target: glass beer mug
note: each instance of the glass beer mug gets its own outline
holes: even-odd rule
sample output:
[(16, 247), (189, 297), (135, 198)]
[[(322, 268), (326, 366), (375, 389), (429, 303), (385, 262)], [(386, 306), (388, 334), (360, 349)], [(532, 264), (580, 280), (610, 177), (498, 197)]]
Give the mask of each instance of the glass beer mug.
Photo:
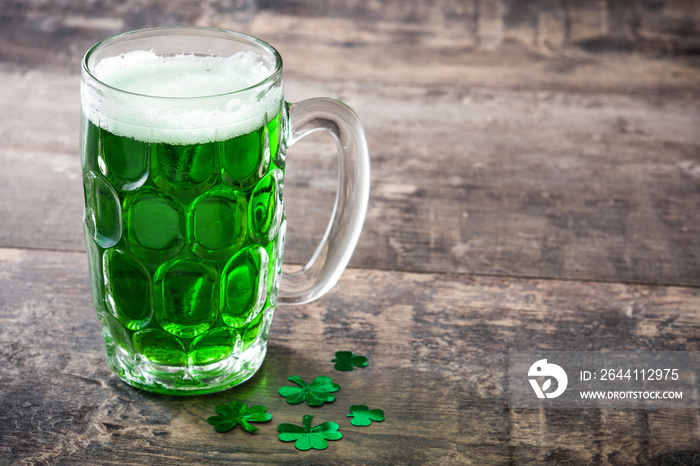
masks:
[[(86, 53), (82, 65), (81, 100), (82, 107), (81, 158), (85, 200), (85, 231), (93, 299), (104, 334), (108, 364), (126, 383), (154, 392), (173, 394), (200, 394), (223, 390), (249, 379), (263, 362), (271, 319), (277, 305), (308, 303), (332, 289), (347, 265), (359, 237), (367, 207), (369, 188), (369, 158), (364, 133), (355, 113), (339, 101), (317, 98), (290, 105), (283, 98), (282, 59), (273, 47), (253, 37), (224, 30), (198, 27), (150, 28), (114, 36), (96, 44)], [(338, 145), (339, 180), (334, 210), (326, 234), (307, 265), (300, 272), (282, 273), (286, 220), (284, 212), (285, 149), (307, 134), (322, 129), (332, 133)]]

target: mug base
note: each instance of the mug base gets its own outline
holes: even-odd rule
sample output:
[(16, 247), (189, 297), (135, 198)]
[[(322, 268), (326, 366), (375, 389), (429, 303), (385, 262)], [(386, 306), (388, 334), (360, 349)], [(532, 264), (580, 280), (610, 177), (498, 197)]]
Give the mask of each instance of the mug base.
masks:
[(107, 361), (109, 366), (123, 381), (132, 386), (154, 393), (170, 395), (201, 395), (219, 392), (231, 388), (244, 382), (253, 376), (263, 363), (266, 354), (267, 346), (265, 340), (259, 340), (243, 351), (211, 364), (204, 366), (169, 366), (156, 364), (139, 355), (132, 356), (117, 345), (107, 345)]

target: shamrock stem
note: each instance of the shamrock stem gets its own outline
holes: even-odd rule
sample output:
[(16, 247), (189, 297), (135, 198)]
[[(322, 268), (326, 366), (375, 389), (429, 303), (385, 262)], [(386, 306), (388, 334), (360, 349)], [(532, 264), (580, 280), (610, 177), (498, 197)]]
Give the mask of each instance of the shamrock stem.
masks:
[(312, 420), (314, 416), (312, 415), (304, 415), (303, 418), (303, 427), (306, 432), (311, 432), (311, 426)]

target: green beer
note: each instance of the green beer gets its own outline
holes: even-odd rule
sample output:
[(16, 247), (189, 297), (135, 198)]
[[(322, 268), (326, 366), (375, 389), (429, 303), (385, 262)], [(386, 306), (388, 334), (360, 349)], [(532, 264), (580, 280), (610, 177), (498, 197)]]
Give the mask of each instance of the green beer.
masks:
[[(269, 326), (278, 296), (285, 228), (282, 200), (285, 162), (284, 109), (280, 83), (272, 82), (264, 96), (247, 101), (224, 96), (232, 87), (244, 89), (271, 72), (255, 63), (244, 53), (234, 57), (162, 56), (140, 51), (103, 60), (94, 67), (100, 81), (131, 93), (111, 98), (108, 91), (83, 90), (83, 130), (82, 159), (85, 200), (85, 228), (93, 297), (104, 332), (109, 366), (130, 384), (163, 393), (208, 393), (232, 386), (250, 377), (262, 362)], [(186, 103), (204, 90), (210, 95), (224, 95), (188, 109)]]

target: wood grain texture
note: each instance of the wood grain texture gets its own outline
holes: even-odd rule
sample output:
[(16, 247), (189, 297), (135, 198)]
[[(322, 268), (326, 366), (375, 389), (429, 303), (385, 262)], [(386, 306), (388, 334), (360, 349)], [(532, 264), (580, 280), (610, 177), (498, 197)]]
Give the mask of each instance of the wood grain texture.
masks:
[[(508, 410), (506, 399), (506, 366), (508, 350), (700, 350), (699, 293), (697, 289), (393, 272), (349, 269), (335, 290), (314, 304), (278, 309), (272, 326), (268, 358), (259, 373), (243, 386), (215, 395), (179, 398), (153, 395), (127, 387), (106, 368), (99, 328), (91, 303), (84, 254), (0, 249), (0, 441), (2, 457), (11, 464), (61, 464), (65, 463), (150, 464), (180, 462), (221, 464), (234, 460), (244, 464), (307, 461), (328, 464), (524, 464), (554, 461), (560, 464), (647, 464), (658, 458), (698, 449), (699, 410), (668, 411), (614, 410)], [(301, 453), (276, 439), (276, 426), (283, 422), (300, 423), (303, 413), (339, 423), (345, 438), (321, 452)], [(240, 430), (218, 435), (205, 421), (217, 404), (237, 400), (266, 405), (274, 419), (253, 436)], [(315, 409), (287, 404), (276, 392), (293, 373), (308, 379), (325, 373), (342, 386), (335, 403)], [(386, 411), (387, 421), (364, 428), (351, 426), (344, 414), (351, 404), (366, 404)], [(346, 373), (334, 371), (330, 359), (341, 348), (369, 356), (369, 367)]]
[[(193, 4), (184, 0), (164, 1), (131, 0), (119, 3), (78, 1), (6, 0), (0, 13), (1, 34), (9, 40), (0, 58), (20, 62), (34, 62), (40, 58), (56, 63), (79, 58), (83, 49), (76, 44), (88, 46), (103, 33), (158, 25), (224, 22), (244, 27), (258, 21), (260, 16), (271, 14), (279, 20), (269, 25), (290, 34), (309, 33), (303, 29), (290, 29), (278, 24), (286, 18), (307, 20), (309, 25), (324, 20), (355, 23), (358, 41), (338, 45), (358, 45), (373, 37), (394, 36), (394, 40), (423, 46), (438, 45), (453, 48), (468, 47), (492, 49), (512, 42), (539, 49), (571, 47), (594, 51), (633, 50), (649, 53), (695, 54), (700, 46), (700, 13), (694, 1), (588, 0), (579, 1), (561, 0), (449, 0), (431, 1), (427, 0), (367, 2), (335, 0), (236, 0), (228, 2), (207, 1)], [(343, 37), (317, 35), (317, 41), (334, 41)]]
[[(115, 2), (76, 0), (2, 0), (0, 8), (0, 464), (369, 464), (435, 465), (490, 464), (697, 464), (700, 459), (700, 410), (532, 410), (507, 408), (506, 369), (508, 351), (558, 350), (700, 351), (700, 9), (694, 0), (227, 0), (130, 0)], [(79, 61), (88, 46), (109, 35), (141, 27), (175, 24), (216, 26), (248, 32), (272, 43), (284, 56), (286, 97), (290, 102), (323, 95), (347, 101), (364, 122), (372, 156), (371, 202), (362, 236), (349, 268), (333, 291), (315, 303), (276, 310), (266, 362), (255, 377), (242, 386), (216, 395), (177, 398), (153, 395), (124, 385), (107, 369), (101, 332), (92, 306), (82, 232), (82, 193), (79, 162)], [(303, 264), (324, 232), (334, 197), (336, 169), (330, 141), (314, 134), (289, 150), (285, 195), (289, 224), (285, 263)], [(303, 414), (339, 423), (345, 438), (323, 451), (299, 452), (276, 437), (278, 423), (300, 423)], [(267, 406), (274, 419), (253, 436), (240, 430), (218, 435), (206, 421), (216, 405), (236, 400)], [(276, 392), (293, 373), (308, 379), (326, 373), (343, 386), (336, 402), (316, 409), (288, 405)], [(345, 415), (350, 404), (364, 404), (386, 411), (387, 421), (365, 428), (352, 426)], [(369, 356), (369, 367), (349, 373), (334, 372), (330, 361), (339, 349)]]
[(0, 10), (0, 61), (35, 66), (54, 66), (78, 70), (79, 60), (90, 45), (111, 34), (148, 26), (190, 24), (224, 27), (257, 35), (276, 46), (285, 58), (287, 72), (293, 76), (390, 84), (464, 86), (487, 85), (493, 87), (626, 92), (698, 94), (698, 51), (700, 47), (700, 14), (693, 1), (663, 2), (594, 1), (574, 2), (567, 0), (540, 1), (472, 0), (355, 2), (308, 0), (277, 2), (246, 0), (227, 2), (206, 2), (129, 0), (125, 2), (57, 2), (6, 0)]

